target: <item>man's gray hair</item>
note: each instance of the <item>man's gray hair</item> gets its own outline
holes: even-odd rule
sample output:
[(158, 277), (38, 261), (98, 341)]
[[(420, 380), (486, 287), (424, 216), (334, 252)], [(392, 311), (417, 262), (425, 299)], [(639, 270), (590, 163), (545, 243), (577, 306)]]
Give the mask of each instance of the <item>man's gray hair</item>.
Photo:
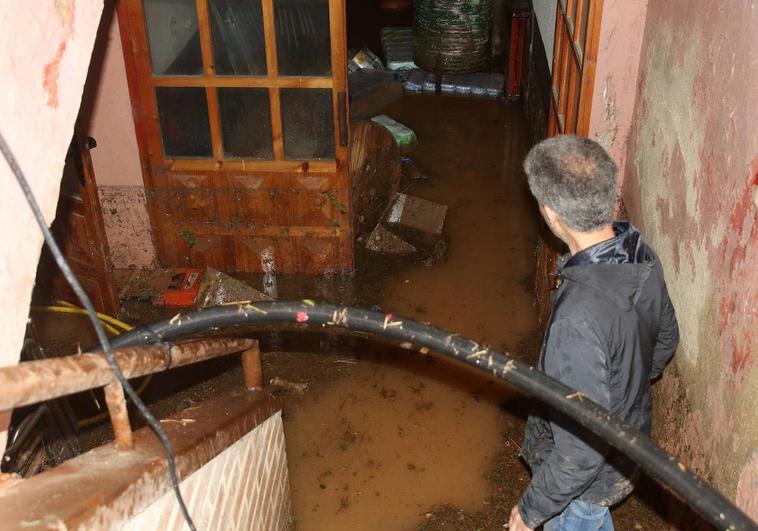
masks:
[(617, 166), (602, 147), (596, 142), (587, 138), (570, 135), (562, 135), (549, 138), (535, 145), (528, 154), (524, 163), (524, 167), (532, 193), (539, 203), (551, 207), (571, 229), (588, 232), (598, 229), (612, 221), (617, 185)]

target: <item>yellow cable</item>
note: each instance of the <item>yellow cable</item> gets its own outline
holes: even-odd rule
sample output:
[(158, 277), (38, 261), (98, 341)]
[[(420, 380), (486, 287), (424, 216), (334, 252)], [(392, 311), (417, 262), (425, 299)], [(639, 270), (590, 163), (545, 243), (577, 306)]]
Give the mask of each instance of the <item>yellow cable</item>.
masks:
[[(40, 311), (84, 315), (88, 315), (86, 309), (78, 307), (64, 300), (58, 300), (55, 306), (31, 306), (32, 311)], [(109, 315), (97, 312), (97, 315), (106, 330), (113, 335), (119, 335), (124, 331), (129, 331), (134, 327)], [(80, 428), (89, 426), (100, 422), (104, 420), (109, 416), (107, 412), (103, 412), (84, 419), (78, 420), (77, 424)], [(152, 375), (147, 375), (142, 381), (136, 391), (137, 395), (141, 395), (150, 383), (152, 379)]]
[[(97, 312), (97, 316), (103, 321), (107, 322), (126, 331), (132, 330), (134, 327), (117, 319), (113, 317), (103, 313)], [(77, 309), (82, 311), (86, 313), (85, 309), (78, 307), (66, 301), (62, 300), (59, 300), (55, 302), (59, 305)]]
[[(87, 315), (87, 311), (85, 309), (66, 306), (33, 306), (30, 308), (34, 311), (42, 311), (59, 313), (63, 313), (83, 315)], [(106, 330), (112, 335), (118, 335), (122, 332), (101, 318), (101, 321)]]

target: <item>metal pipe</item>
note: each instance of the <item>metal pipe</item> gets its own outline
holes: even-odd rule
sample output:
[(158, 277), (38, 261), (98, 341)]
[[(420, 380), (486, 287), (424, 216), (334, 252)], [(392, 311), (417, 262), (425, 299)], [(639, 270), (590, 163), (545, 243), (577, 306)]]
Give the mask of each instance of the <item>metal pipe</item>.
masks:
[(104, 387), (104, 391), (105, 399), (108, 409), (116, 443), (120, 450), (125, 451), (133, 449), (134, 445), (134, 440), (129, 418), (128, 411), (123, 388), (116, 379)]
[[(27, 362), (0, 368), (0, 411), (35, 403), (107, 385), (114, 381), (114, 373), (104, 353), (89, 353)], [(240, 338), (212, 338), (172, 344), (163, 343), (146, 346), (119, 348), (114, 352), (117, 363), (128, 379), (249, 349), (256, 340)]]

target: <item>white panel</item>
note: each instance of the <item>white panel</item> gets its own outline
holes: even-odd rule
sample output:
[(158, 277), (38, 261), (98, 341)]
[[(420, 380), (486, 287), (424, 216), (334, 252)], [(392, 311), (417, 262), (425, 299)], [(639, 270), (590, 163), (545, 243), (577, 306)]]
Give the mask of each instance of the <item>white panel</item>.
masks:
[(549, 68), (552, 73), (552, 60), (554, 41), (556, 8), (557, 6), (557, 0), (533, 0), (533, 8), (535, 16), (543, 42), (546, 54), (547, 62)]

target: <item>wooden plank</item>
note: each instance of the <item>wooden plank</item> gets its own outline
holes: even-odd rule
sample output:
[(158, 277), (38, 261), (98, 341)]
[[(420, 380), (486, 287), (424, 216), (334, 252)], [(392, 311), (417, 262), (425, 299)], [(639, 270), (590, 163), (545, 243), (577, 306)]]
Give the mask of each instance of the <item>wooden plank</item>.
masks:
[(81, 125), (77, 122), (74, 135), (76, 144), (78, 148), (77, 156), (81, 156), (84, 181), (82, 188), (82, 199), (88, 235), (88, 247), (94, 247), (92, 255), (88, 257), (88, 261), (93, 268), (97, 270), (97, 282), (102, 292), (103, 305), (102, 309), (110, 315), (116, 315), (120, 307), (111, 280), (110, 273), (112, 269), (110, 254), (97, 187), (97, 183), (87, 138), (80, 133)]
[[(208, 14), (207, 0), (196, 0), (196, 9), (198, 25), (198, 29), (203, 67), (203, 79), (207, 80), (214, 77), (214, 70), (211, 39)], [(183, 84), (180, 86), (187, 86)]]
[(565, 124), (565, 118), (569, 71), (569, 57), (571, 53), (571, 36), (566, 28), (562, 38), (562, 49), (560, 69), (560, 82), (558, 94), (558, 108), (557, 106), (559, 120), (562, 116)]
[(190, 159), (166, 159), (164, 166), (167, 171), (211, 171), (276, 172), (297, 173), (301, 174), (310, 173), (336, 173), (338, 169), (337, 163), (333, 161), (301, 161), (273, 160), (269, 161), (261, 160), (236, 160)]
[(401, 171), (399, 150), (392, 136), (386, 128), (368, 120), (354, 124), (350, 158), (351, 203), (358, 215), (353, 216), (354, 234), (363, 235), (372, 230), (379, 221), (387, 205), (399, 190), (400, 177)]
[[(215, 78), (215, 71), (209, 22), (207, 0), (196, 0), (196, 8), (198, 24), (198, 28), (203, 66), (203, 78), (193, 78), (201, 82), (201, 85), (192, 85), (206, 87), (206, 95), (212, 148), (215, 159), (219, 160), (223, 158), (223, 146), (217, 95), (215, 88), (209, 86), (209, 82)], [(185, 82), (176, 86), (188, 86)]]
[(566, 127), (566, 132), (573, 133), (576, 131), (576, 114), (577, 110), (575, 101), (578, 97), (578, 92), (580, 88), (581, 74), (581, 69), (577, 64), (575, 56), (571, 55), (568, 59), (568, 74), (567, 92), (565, 100), (565, 112), (564, 116)]
[(575, 32), (573, 41), (575, 46), (577, 46), (579, 54), (583, 56), (585, 43), (580, 41), (583, 30), (585, 30), (584, 23), (584, 14), (588, 8), (588, 0), (579, 0), (576, 15)]
[[(335, 272), (348, 272), (353, 270), (354, 266), (353, 208), (350, 190), (349, 157), (350, 141), (347, 146), (340, 143), (339, 118), (342, 112), (348, 132), (343, 132), (349, 140), (351, 133), (350, 108), (339, 110), (339, 92), (347, 93), (347, 56), (346, 15), (345, 0), (329, 0), (331, 49), (332, 55), (333, 98), (335, 126), (335, 143), (336, 161), (338, 168), (338, 187), (337, 194), (338, 200), (344, 207), (344, 213), (337, 218), (342, 232), (337, 251)], [(308, 244), (301, 244), (295, 248), (300, 260), (307, 260), (312, 264), (318, 264), (318, 260), (315, 254), (308, 252)], [(312, 266), (303, 264), (303, 268)]]
[(585, 136), (589, 133), (590, 120), (592, 109), (592, 100), (594, 88), (597, 56), (598, 51), (603, 7), (603, 0), (590, 0), (588, 20), (588, 27), (582, 73), (581, 88), (579, 104), (579, 115), (577, 121), (577, 134)]
[(244, 88), (249, 87), (266, 88), (270, 87), (277, 88), (333, 88), (333, 78), (321, 77), (300, 77), (288, 76), (274, 79), (258, 76), (223, 76), (208, 78), (197, 76), (161, 76), (152, 78), (153, 86), (168, 87), (203, 87), (210, 86), (215, 87)]
[(560, 67), (561, 47), (562, 47), (564, 27), (562, 19), (562, 13), (560, 3), (556, 7), (556, 12), (555, 33), (553, 50), (551, 87), (556, 94), (557, 94), (560, 84), (560, 76), (559, 78)]
[(333, 238), (341, 238), (345, 232), (344, 227), (324, 226), (285, 226), (259, 225), (253, 229), (212, 226), (206, 223), (198, 223), (196, 224), (185, 224), (179, 227), (180, 231), (186, 230), (196, 237), (214, 237), (221, 236), (252, 237), (279, 238), (302, 237)]
[[(273, 0), (262, 0), (262, 9), (264, 36), (265, 42), (268, 81), (271, 124), (274, 157), (275, 161), (284, 161), (284, 156), (281, 112), (280, 95), (278, 88), (280, 80), (278, 74), (278, 70), (275, 27)], [(292, 78), (282, 78), (291, 80)]]

